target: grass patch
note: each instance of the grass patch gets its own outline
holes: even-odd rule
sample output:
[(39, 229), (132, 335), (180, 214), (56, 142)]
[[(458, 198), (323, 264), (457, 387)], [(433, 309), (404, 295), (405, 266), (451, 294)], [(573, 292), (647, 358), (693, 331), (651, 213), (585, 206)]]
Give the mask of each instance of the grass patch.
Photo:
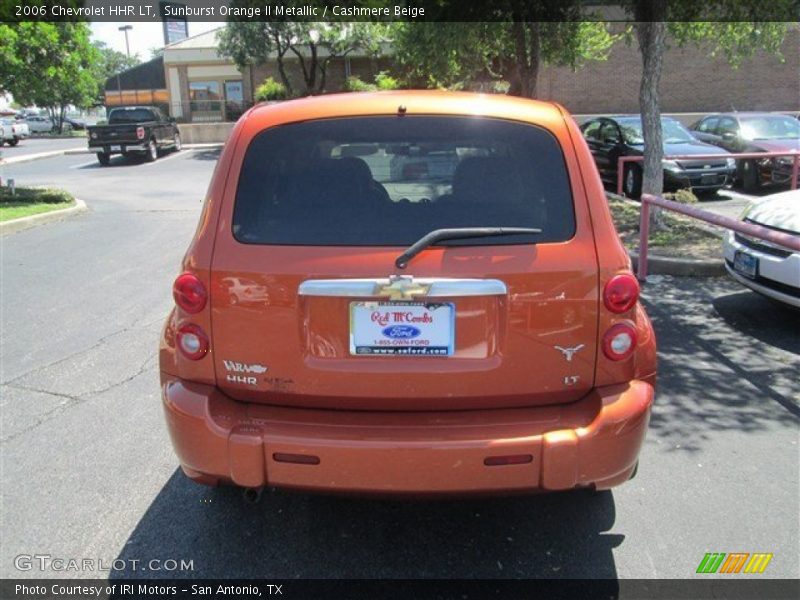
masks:
[(0, 187), (0, 222), (67, 208), (75, 203), (72, 195), (65, 191), (56, 189), (32, 188), (17, 188), (15, 195), (11, 194), (10, 187)]
[[(695, 220), (677, 214), (663, 211), (664, 230), (651, 227), (649, 238), (649, 246), (655, 253), (663, 256), (713, 259), (722, 257), (721, 239), (710, 232), (697, 226)], [(639, 205), (609, 197), (609, 204), (614, 222), (621, 239), (628, 250), (638, 252), (639, 240)]]

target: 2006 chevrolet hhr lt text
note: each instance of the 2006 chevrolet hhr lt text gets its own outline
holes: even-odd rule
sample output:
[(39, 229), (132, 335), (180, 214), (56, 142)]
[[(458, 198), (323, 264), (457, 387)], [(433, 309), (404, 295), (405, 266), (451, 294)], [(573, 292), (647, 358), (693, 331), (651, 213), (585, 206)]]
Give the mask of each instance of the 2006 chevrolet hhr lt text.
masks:
[(199, 483), (357, 493), (432, 494), (611, 488), (629, 479), (635, 471), (653, 403), (656, 366), (654, 333), (639, 300), (639, 287), (613, 225), (596, 165), (575, 122), (559, 105), (500, 96), (439, 92), (389, 92), (322, 96), (253, 108), (237, 122), (218, 162), (197, 230), (172, 289), (176, 305), (165, 324), (159, 352), (163, 403), (170, 435), (184, 472)]

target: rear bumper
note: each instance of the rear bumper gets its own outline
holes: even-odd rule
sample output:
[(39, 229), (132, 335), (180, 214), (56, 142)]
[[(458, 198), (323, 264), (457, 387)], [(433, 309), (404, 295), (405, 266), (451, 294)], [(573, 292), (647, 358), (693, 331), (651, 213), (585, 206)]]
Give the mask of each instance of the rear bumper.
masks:
[[(123, 141), (118, 143), (110, 144), (102, 143), (104, 144), (89, 144), (89, 152), (112, 154), (117, 154), (125, 152), (143, 152), (147, 150), (147, 146), (142, 143), (127, 143)], [(112, 148), (120, 147), (119, 148), (112, 150)]]
[[(610, 488), (627, 480), (635, 467), (648, 424), (654, 387), (645, 381), (596, 389), (575, 404), (537, 408), (415, 413), (313, 410), (246, 404), (229, 399), (215, 387), (183, 381), (162, 373), (162, 399), (170, 436), (184, 472), (193, 479), (211, 485), (228, 481), (244, 487), (272, 486), (331, 492), (394, 494), (458, 494), (571, 489), (581, 487)], [(486, 466), (487, 457), (530, 455), (530, 460), (521, 464)], [(285, 455), (306, 457), (308, 465), (285, 461)]]

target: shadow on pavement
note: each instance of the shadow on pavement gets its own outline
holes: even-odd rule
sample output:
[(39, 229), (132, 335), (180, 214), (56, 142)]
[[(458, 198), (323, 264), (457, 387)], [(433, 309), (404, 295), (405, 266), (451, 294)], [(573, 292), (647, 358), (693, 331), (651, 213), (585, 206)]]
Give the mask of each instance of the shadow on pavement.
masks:
[(725, 279), (689, 279), (665, 277), (657, 284), (648, 283), (644, 289), (645, 303), (654, 324), (658, 341), (659, 368), (657, 393), (649, 434), (669, 443), (674, 450), (697, 451), (719, 431), (736, 430), (747, 433), (769, 431), (778, 426), (796, 429), (800, 415), (797, 399), (800, 394), (797, 376), (800, 361), (800, 322), (767, 300), (749, 292), (742, 292), (738, 285)]
[(214, 161), (218, 160), (221, 154), (222, 147), (203, 150), (196, 150), (192, 152), (191, 157), (196, 160)]
[(717, 313), (733, 329), (746, 336), (752, 337), (762, 342), (800, 356), (800, 311), (747, 290), (736, 293), (717, 297), (712, 302)]
[(116, 558), (145, 565), (152, 559), (194, 560), (193, 572), (162, 572), (113, 571), (110, 577), (284, 578), (617, 578), (613, 549), (622, 543), (624, 535), (606, 534), (616, 519), (612, 492), (591, 493), (585, 492), (463, 500), (389, 500), (365, 499), (265, 490), (258, 505), (245, 502), (241, 489), (229, 487), (208, 488), (192, 483), (177, 469), (154, 500)]

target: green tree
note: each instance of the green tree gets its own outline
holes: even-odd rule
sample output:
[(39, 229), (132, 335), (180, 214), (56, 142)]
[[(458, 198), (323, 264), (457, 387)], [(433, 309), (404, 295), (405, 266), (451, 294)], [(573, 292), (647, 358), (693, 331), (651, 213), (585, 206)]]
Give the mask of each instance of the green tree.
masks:
[(261, 64), (269, 60), (275, 60), (280, 78), (290, 95), (294, 95), (294, 88), (286, 70), (287, 57), (297, 60), (302, 76), (302, 94), (316, 94), (325, 91), (329, 64), (335, 59), (345, 57), (359, 49), (371, 54), (377, 53), (384, 38), (385, 25), (365, 22), (341, 23), (324, 23), (276, 20), (268, 22), (244, 22), (230, 21), (219, 35), (221, 53), (231, 58), (239, 68)]
[[(694, 44), (706, 47), (711, 55), (723, 55), (734, 69), (746, 57), (761, 49), (778, 55), (793, 14), (793, 0), (776, 0), (767, 6), (743, 0), (717, 0), (701, 3), (688, 0), (627, 0), (624, 5), (632, 20), (629, 31), (635, 35), (642, 58), (642, 73), (639, 96), (644, 144), (642, 193), (658, 195), (663, 192), (663, 139), (660, 115), (661, 110), (660, 81), (666, 51), (671, 42), (679, 46)], [(656, 227), (664, 227), (659, 211), (652, 212)], [(703, 22), (703, 18), (719, 20)]]
[(99, 86), (97, 68), (100, 61), (100, 54), (97, 48), (91, 44), (89, 26), (84, 23), (58, 23), (30, 21), (17, 23), (0, 23), (0, 85), (3, 91), (11, 93), (17, 102), (24, 105), (34, 104), (47, 110), (60, 132), (67, 107), (71, 104), (81, 108), (90, 106), (97, 96)]
[(576, 67), (590, 60), (604, 60), (617, 37), (609, 32), (607, 24), (590, 20), (577, 0), (554, 3), (526, 2), (522, 0), (498, 0), (491, 5), (495, 20), (491, 22), (474, 21), (487, 9), (485, 5), (444, 4), (431, 16), (449, 22), (430, 22), (400, 23), (395, 26), (394, 41), (398, 60), (412, 84), (436, 87), (462, 88), (481, 81), (508, 81), (510, 94), (536, 98), (539, 71), (544, 64)]
[(141, 63), (137, 54), (130, 57), (123, 53), (110, 48), (105, 43), (95, 40), (94, 45), (98, 52), (99, 61), (94, 65), (95, 76), (98, 82), (98, 98), (103, 101), (103, 91), (107, 80), (120, 73)]
[(108, 47), (104, 42), (99, 41), (95, 41), (94, 45), (97, 49), (99, 53), (99, 61), (97, 64), (97, 75), (104, 82), (109, 78), (121, 72), (141, 64), (141, 62), (138, 55), (128, 57), (125, 53), (120, 52)]

